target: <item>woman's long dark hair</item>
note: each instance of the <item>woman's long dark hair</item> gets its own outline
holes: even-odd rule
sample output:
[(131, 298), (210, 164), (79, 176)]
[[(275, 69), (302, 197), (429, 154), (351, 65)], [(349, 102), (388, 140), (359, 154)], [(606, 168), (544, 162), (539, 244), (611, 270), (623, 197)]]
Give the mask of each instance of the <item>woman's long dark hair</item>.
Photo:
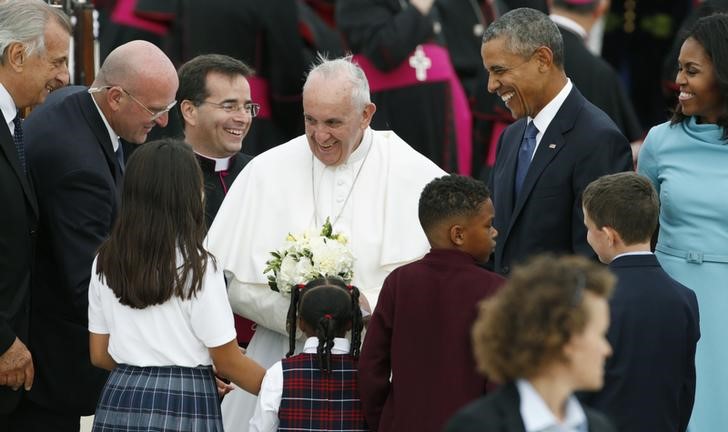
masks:
[[(684, 36), (684, 40), (692, 38), (703, 47), (707, 55), (712, 60), (717, 86), (722, 100), (723, 112), (715, 123), (723, 129), (722, 140), (728, 140), (728, 45), (726, 41), (728, 37), (728, 14), (720, 13), (700, 18)], [(682, 113), (679, 103), (672, 114), (671, 124), (679, 123), (689, 118)]]
[(122, 304), (139, 309), (165, 302), (173, 296), (188, 299), (200, 290), (209, 258), (215, 260), (202, 246), (206, 231), (203, 196), (203, 177), (197, 161), (190, 147), (182, 141), (171, 139), (164, 139), (141, 145), (128, 160), (123, 184), (120, 214), (109, 237), (99, 248), (96, 273), (105, 278), (105, 282), (112, 290)]
[(357, 287), (345, 284), (341, 279), (333, 277), (316, 278), (304, 286), (293, 287), (292, 294), (287, 320), (287, 325), (289, 333), (289, 351), (286, 356), (291, 356), (295, 348), (295, 338), (298, 310), (302, 321), (315, 331), (319, 342), (317, 349), (319, 368), (323, 371), (331, 371), (331, 350), (334, 345), (334, 338), (340, 336), (348, 330), (351, 325), (351, 341), (350, 354), (357, 358), (359, 354), (363, 324), (362, 315), (359, 303), (360, 294)]

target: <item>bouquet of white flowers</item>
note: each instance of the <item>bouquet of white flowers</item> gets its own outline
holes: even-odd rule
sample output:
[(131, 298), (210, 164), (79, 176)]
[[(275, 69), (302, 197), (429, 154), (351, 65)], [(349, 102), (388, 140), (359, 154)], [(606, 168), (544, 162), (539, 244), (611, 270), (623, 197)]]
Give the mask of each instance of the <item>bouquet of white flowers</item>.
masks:
[(268, 273), (268, 282), (271, 289), (288, 295), (294, 286), (306, 283), (318, 277), (329, 276), (335, 276), (343, 279), (346, 283), (350, 283), (353, 277), (353, 268), (354, 258), (347, 246), (348, 240), (341, 234), (332, 232), (332, 226), (328, 217), (319, 234), (310, 230), (294, 235), (289, 233), (286, 238), (286, 243), (283, 249), (271, 252), (273, 258), (267, 261), (264, 274)]

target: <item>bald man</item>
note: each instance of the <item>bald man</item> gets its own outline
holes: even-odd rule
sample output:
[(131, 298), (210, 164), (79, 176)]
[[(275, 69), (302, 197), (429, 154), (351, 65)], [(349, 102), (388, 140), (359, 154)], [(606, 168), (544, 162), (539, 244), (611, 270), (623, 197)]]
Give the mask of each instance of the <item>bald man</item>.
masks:
[(30, 343), (36, 369), (35, 384), (12, 421), (13, 430), (79, 431), (80, 416), (93, 414), (107, 373), (90, 365), (88, 352), (87, 295), (91, 266), (97, 249), (109, 233), (118, 212), (120, 190), (124, 167), (122, 140), (134, 144), (143, 144), (154, 126), (167, 126), (169, 109), (174, 106), (178, 80), (174, 66), (162, 51), (148, 42), (134, 41), (116, 48), (106, 59), (91, 88), (69, 87), (51, 93), (45, 104), (33, 111), (24, 124), (27, 153), (32, 181), (35, 185), (40, 211), (40, 222), (35, 267), (37, 275), (32, 292)]

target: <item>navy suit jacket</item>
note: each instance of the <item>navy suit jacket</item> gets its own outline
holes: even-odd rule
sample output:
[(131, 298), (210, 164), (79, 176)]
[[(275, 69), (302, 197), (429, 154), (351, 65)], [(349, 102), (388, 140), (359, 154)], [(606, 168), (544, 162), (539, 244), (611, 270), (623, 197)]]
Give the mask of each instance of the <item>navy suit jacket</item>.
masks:
[[(3, 208), (0, 212), (0, 355), (7, 351), (17, 337), (28, 346), (29, 301), (31, 292), (31, 272), (34, 240), (36, 233), (38, 210), (35, 194), (30, 181), (23, 171), (19, 161), (13, 138), (9, 131), (6, 120), (0, 111), (0, 198)], [(24, 390), (14, 391), (6, 386), (0, 386), (0, 416), (14, 410)]]
[(574, 86), (546, 130), (536, 150), (517, 200), (514, 191), (517, 156), (526, 126), (526, 118), (520, 119), (505, 129), (499, 140), (495, 165), (491, 173), (490, 188), (495, 209), (494, 225), (499, 233), (494, 254), (494, 271), (508, 275), (513, 264), (520, 262), (535, 254), (547, 251), (557, 253), (578, 254), (590, 257), (596, 257), (587, 242), (581, 203), (582, 190), (592, 181), (603, 175), (633, 169), (631, 148), (627, 140), (608, 116), (585, 99)]
[[(469, 404), (452, 417), (444, 430), (448, 432), (522, 432), (526, 431), (520, 412), (520, 396), (515, 383), (511, 382), (499, 387), (496, 391)], [(588, 432), (617, 432), (603, 415), (587, 407), (583, 407), (587, 418)]]
[(88, 344), (88, 288), (92, 264), (97, 249), (108, 235), (118, 212), (121, 173), (108, 132), (99, 113), (85, 87), (74, 86), (54, 91), (42, 106), (33, 111), (24, 124), (28, 159), (34, 168), (32, 177), (37, 191), (40, 213), (37, 258), (38, 279), (34, 280), (31, 327), (31, 349), (36, 365), (36, 379), (29, 396), (32, 401), (45, 407), (72, 415), (88, 415), (93, 413), (108, 373), (91, 365)]
[(605, 365), (605, 384), (600, 392), (582, 395), (583, 402), (609, 415), (620, 432), (662, 431), (667, 432), (685, 431), (692, 411), (695, 392), (695, 349), (700, 336), (698, 306), (695, 293), (671, 278), (662, 268), (653, 254), (647, 255), (630, 255), (617, 258), (609, 266), (618, 279), (610, 305), (611, 320), (608, 337), (614, 352)]

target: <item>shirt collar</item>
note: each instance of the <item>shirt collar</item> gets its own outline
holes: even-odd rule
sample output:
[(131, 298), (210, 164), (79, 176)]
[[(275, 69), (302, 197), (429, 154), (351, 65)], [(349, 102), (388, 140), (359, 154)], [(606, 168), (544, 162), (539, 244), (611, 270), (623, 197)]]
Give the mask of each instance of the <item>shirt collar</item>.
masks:
[(226, 171), (229, 167), (232, 156), (225, 157), (221, 158), (216, 158), (207, 156), (195, 151), (196, 154), (200, 157), (208, 160), (214, 162), (214, 172)]
[(539, 143), (544, 133), (556, 115), (571, 91), (573, 87), (573, 85), (568, 77), (567, 82), (558, 94), (537, 114), (535, 118), (528, 118), (529, 122), (533, 121), (539, 132), (537, 136), (537, 141)]
[(628, 256), (633, 255), (631, 256), (638, 255), (652, 255), (654, 254), (650, 251), (635, 251), (631, 252), (627, 252), (616, 255), (613, 259), (614, 260), (621, 257)]
[[(350, 351), (350, 341), (345, 338), (334, 338), (334, 345), (331, 351), (332, 354), (348, 354)], [(303, 352), (306, 353), (316, 353), (319, 342), (318, 337), (308, 337), (305, 342)]]
[(588, 34), (585, 28), (575, 21), (567, 17), (559, 15), (551, 14), (550, 17), (553, 22), (559, 26), (567, 30), (580, 36), (584, 40), (586, 41), (588, 37)]
[(13, 121), (17, 114), (17, 108), (14, 101), (12, 97), (2, 83), (0, 83), (0, 110), (8, 124), (12, 135), (14, 128)]
[(551, 411), (533, 386), (527, 380), (519, 379), (516, 383), (520, 398), (520, 413), (524, 423), (526, 432), (542, 432), (554, 430), (573, 432), (578, 432), (586, 430), (586, 416), (582, 407), (573, 395), (568, 398), (566, 402), (566, 415), (564, 421), (560, 422)]
[(119, 143), (119, 137), (112, 128), (108, 122), (100, 108), (92, 95), (90, 93), (91, 100), (92, 98), (93, 103), (101, 117), (104, 124), (106, 128), (110, 138), (114, 152), (118, 151)]
[(364, 158), (367, 153), (368, 148), (370, 147), (373, 139), (373, 134), (371, 128), (368, 127), (364, 132), (362, 138), (361, 143), (358, 147), (349, 157), (345, 163), (348, 164), (354, 163)]

